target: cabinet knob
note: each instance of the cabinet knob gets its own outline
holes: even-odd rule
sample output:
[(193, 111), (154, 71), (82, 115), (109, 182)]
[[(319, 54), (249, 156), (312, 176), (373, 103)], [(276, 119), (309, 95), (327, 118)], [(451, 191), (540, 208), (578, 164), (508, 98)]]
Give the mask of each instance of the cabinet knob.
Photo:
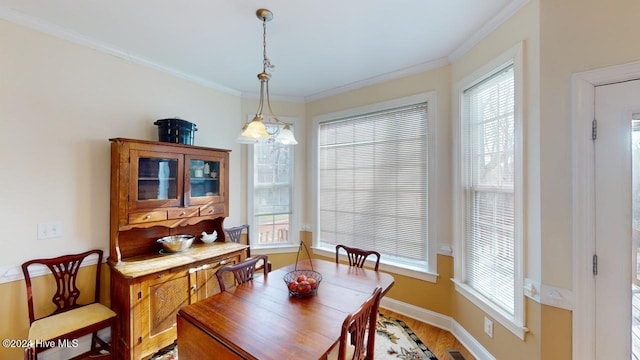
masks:
[(145, 216), (144, 219), (147, 220), (151, 219), (151, 215), (149, 214)]
[(214, 213), (214, 209), (212, 208), (211, 207), (208, 211), (209, 215), (210, 214)]
[(180, 216), (182, 216), (186, 215), (186, 211), (185, 213), (184, 211), (180, 213)]

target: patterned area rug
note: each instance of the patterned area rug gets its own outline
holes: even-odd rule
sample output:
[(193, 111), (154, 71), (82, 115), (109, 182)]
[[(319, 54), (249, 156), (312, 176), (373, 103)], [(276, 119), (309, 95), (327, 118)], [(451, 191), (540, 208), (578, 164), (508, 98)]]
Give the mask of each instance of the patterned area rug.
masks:
[(401, 320), (379, 313), (376, 329), (375, 352), (375, 359), (394, 359), (417, 360), (437, 360), (437, 358), (408, 326)]
[[(392, 359), (415, 360), (438, 360), (435, 356), (403, 321), (380, 313), (378, 319), (376, 328), (375, 359)], [(170, 346), (160, 351), (151, 358), (151, 360), (178, 360), (178, 348), (175, 343)]]

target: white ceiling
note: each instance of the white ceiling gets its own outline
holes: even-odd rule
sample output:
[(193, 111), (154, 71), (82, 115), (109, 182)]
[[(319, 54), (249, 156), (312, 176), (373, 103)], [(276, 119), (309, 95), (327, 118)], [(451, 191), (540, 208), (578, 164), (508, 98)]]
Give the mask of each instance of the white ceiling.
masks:
[(523, 5), (528, 0), (294, 0), (0, 0), (0, 17), (149, 66), (161, 69), (215, 88), (244, 96), (255, 96), (260, 86), (256, 76), (262, 69), (262, 22), (255, 17), (256, 9), (267, 8), (273, 12), (275, 18), (267, 24), (267, 55), (275, 66), (270, 83), (271, 97), (299, 101), (309, 101), (384, 80), (422, 71), (445, 64), (463, 53)]

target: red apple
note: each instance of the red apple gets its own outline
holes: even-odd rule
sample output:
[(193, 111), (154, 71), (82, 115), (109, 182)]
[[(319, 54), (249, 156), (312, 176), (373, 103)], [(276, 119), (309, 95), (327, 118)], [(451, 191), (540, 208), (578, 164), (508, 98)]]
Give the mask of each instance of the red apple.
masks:
[(306, 281), (307, 279), (307, 278), (304, 274), (300, 274), (297, 278), (297, 282), (299, 283), (303, 281)]
[(311, 289), (315, 289), (317, 287), (317, 283), (315, 279), (311, 278), (307, 278), (306, 282), (307, 281), (311, 287)]
[(288, 283), (288, 289), (291, 291), (296, 292), (298, 288), (298, 283), (296, 281), (292, 281)]
[(306, 295), (310, 293), (312, 289), (311, 290), (311, 286), (307, 281), (303, 281), (298, 283), (297, 290), (298, 294), (302, 295)]

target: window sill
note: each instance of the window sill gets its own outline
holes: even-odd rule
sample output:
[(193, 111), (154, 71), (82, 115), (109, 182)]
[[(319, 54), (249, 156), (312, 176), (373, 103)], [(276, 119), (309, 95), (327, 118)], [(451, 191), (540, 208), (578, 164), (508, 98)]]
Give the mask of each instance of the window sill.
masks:
[(486, 301), (477, 292), (467, 285), (455, 279), (451, 279), (455, 286), (456, 291), (466, 298), (483, 311), (515, 335), (521, 340), (525, 340), (525, 335), (529, 330), (528, 328), (515, 322), (512, 316), (497, 308)]
[(284, 244), (284, 245), (273, 246), (265, 247), (251, 247), (252, 254), (260, 255), (264, 254), (269, 255), (269, 254), (290, 253), (296, 253), (299, 249), (299, 245)]
[[(382, 256), (379, 267), (379, 270), (391, 273), (405, 276), (429, 282), (436, 283), (439, 275), (436, 273), (428, 272), (424, 270), (416, 268), (404, 267), (397, 265), (388, 264), (384, 263)], [(314, 247), (312, 247), (313, 254), (314, 254), (335, 259), (335, 252), (325, 250)], [(374, 261), (367, 260), (365, 264), (366, 267), (372, 268), (376, 265)]]

